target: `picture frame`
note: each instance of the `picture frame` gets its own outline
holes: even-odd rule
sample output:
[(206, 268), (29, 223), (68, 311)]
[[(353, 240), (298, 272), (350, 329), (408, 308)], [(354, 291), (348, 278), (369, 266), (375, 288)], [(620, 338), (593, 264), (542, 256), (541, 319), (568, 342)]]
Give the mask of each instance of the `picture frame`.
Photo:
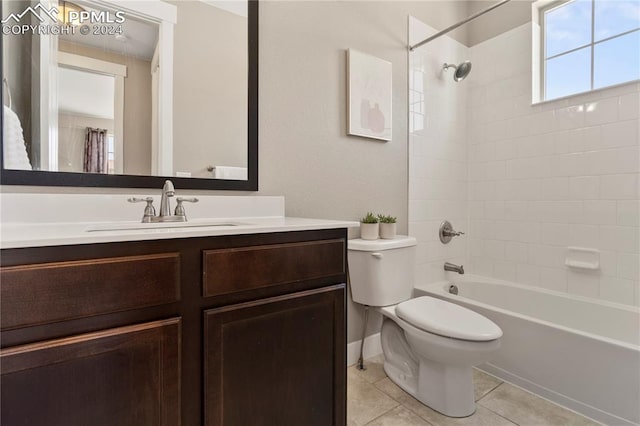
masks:
[(348, 125), (347, 134), (379, 140), (388, 141), (392, 140), (392, 63), (379, 58), (354, 49), (347, 49), (347, 59)]

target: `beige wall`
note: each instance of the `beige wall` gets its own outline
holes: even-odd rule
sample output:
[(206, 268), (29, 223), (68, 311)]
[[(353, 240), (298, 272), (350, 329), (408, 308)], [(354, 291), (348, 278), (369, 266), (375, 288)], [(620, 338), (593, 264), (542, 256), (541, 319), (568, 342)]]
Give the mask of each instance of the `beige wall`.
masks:
[(127, 66), (127, 75), (125, 79), (124, 100), (124, 174), (149, 175), (151, 171), (151, 65), (149, 61), (102, 50), (83, 45), (71, 43), (67, 41), (60, 41), (59, 46), (60, 51), (81, 55), (97, 59), (120, 64)]
[(58, 155), (58, 163), (59, 171), (68, 172), (82, 172), (84, 165), (84, 147), (87, 127), (106, 129), (112, 134), (114, 130), (114, 121), (109, 119), (95, 118), (72, 114), (60, 113), (58, 119), (58, 134), (59, 138)]
[(174, 172), (191, 172), (193, 176), (211, 176), (206, 166), (226, 166), (247, 167), (247, 75), (248, 71), (247, 40), (247, 18), (242, 17), (198, 1), (173, 1), (177, 7), (178, 19), (174, 34), (174, 151)]
[[(532, 0), (511, 0), (511, 1), (478, 18), (467, 25), (467, 34), (466, 45), (470, 47), (525, 24), (531, 20), (531, 8)], [(468, 16), (472, 15), (495, 4), (496, 0), (489, 1), (481, 0), (471, 0), (467, 2), (468, 4)]]

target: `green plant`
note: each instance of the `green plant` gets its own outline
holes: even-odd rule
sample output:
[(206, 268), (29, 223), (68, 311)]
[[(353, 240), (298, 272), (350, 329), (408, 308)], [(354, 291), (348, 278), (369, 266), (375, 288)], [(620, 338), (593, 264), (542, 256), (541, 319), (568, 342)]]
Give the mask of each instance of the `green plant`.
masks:
[(385, 223), (392, 224), (397, 222), (397, 218), (392, 216), (387, 216), (379, 214), (378, 217), (380, 223)]
[(361, 223), (369, 223), (374, 224), (379, 222), (379, 221), (378, 217), (371, 212), (368, 212), (365, 217), (364, 216), (361, 220)]

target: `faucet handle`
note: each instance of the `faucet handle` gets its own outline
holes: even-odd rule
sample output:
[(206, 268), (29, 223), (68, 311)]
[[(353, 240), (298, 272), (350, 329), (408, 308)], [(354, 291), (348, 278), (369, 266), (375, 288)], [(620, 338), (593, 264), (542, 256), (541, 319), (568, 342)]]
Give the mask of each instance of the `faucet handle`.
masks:
[(184, 217), (186, 222), (186, 211), (182, 203), (184, 202), (188, 202), (195, 203), (199, 201), (198, 199), (194, 197), (190, 198), (181, 197), (177, 197), (176, 200), (177, 204), (174, 212), (175, 216), (180, 216)]
[(126, 200), (131, 203), (145, 202), (147, 203), (145, 207), (143, 216), (142, 221), (143, 223), (147, 223), (151, 222), (151, 218), (156, 216), (156, 212), (152, 202), (154, 201), (152, 197), (140, 198), (135, 197), (131, 197)]

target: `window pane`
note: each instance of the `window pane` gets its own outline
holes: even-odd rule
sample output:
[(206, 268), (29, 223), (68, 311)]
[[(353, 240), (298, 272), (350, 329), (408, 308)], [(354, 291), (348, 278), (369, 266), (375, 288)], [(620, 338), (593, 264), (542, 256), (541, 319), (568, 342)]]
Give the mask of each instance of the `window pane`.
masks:
[(590, 48), (587, 47), (565, 55), (552, 59), (546, 61), (545, 99), (552, 99), (590, 90)]
[(595, 45), (594, 62), (594, 88), (599, 88), (630, 81), (640, 79), (640, 30), (635, 32), (616, 38)]
[(604, 1), (600, 0), (595, 2), (595, 42), (640, 27), (640, 1), (636, 0), (608, 0)]
[(591, 29), (592, 7), (591, 0), (573, 0), (563, 5), (545, 12), (545, 57), (550, 57), (585, 45), (591, 42)]

